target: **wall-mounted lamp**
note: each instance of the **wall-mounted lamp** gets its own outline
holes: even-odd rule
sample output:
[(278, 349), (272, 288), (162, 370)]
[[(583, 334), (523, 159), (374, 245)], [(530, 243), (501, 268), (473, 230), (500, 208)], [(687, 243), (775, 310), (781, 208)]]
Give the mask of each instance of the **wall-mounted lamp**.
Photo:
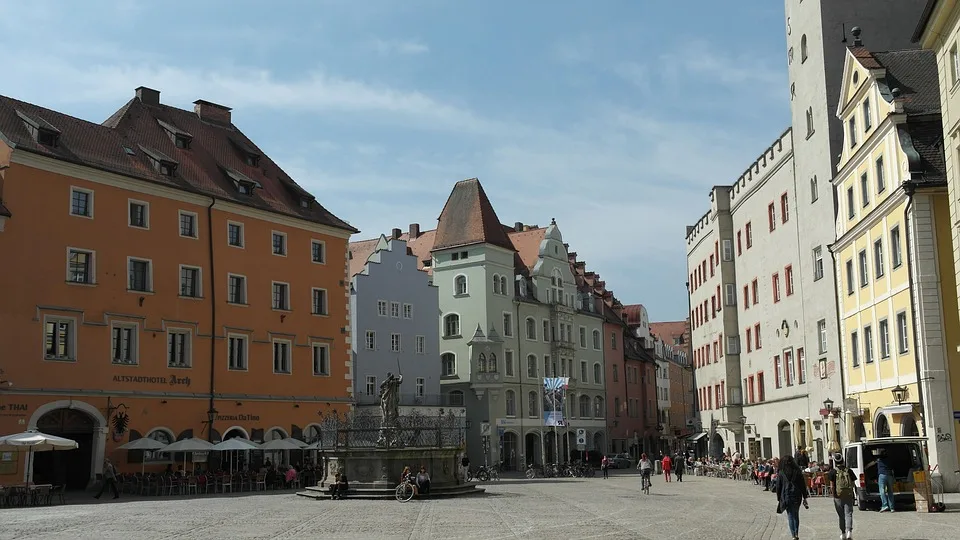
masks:
[(138, 299), (138, 303), (139, 307), (142, 307), (145, 300), (145, 298), (144, 296), (140, 296)]
[(236, 402), (236, 406), (242, 406), (242, 402), (238, 401)]
[(908, 390), (907, 388), (900, 385), (898, 385), (891, 390), (894, 400), (900, 405), (906, 399), (906, 395)]
[(283, 323), (286, 317), (286, 314), (281, 314), (280, 317), (280, 322)]
[(13, 382), (5, 379), (3, 378), (4, 372), (4, 371), (1, 367), (0, 370), (0, 386), (4, 386), (11, 387), (13, 386)]
[(166, 404), (169, 402), (166, 400), (161, 400), (160, 403), (162, 404)]

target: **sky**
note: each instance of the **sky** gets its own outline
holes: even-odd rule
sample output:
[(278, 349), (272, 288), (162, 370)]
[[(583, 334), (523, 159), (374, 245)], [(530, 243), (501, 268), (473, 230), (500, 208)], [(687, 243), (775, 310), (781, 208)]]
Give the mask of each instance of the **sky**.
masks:
[(696, 222), (708, 209), (711, 186), (731, 183), (790, 125), (783, 3), (769, 0), (663, 2), (659, 0), (437, 0), (187, 1), (87, 0), (83, 2), (0, 0), (0, 93), (100, 123), (144, 86), (161, 90), (161, 102), (190, 110), (198, 98), (233, 107), (233, 122), (328, 209), (362, 231), (353, 239), (367, 239), (413, 223), (432, 229), (455, 181), (478, 177), (502, 222), (546, 225), (555, 217), (565, 240), (624, 304), (644, 303), (653, 322), (687, 317), (685, 226)]

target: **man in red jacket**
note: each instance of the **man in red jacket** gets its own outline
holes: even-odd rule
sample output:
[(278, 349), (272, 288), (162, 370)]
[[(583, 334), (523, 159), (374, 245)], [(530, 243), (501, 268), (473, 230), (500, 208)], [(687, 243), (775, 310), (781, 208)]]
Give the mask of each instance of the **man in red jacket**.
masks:
[(665, 455), (661, 461), (662, 467), (665, 477), (665, 482), (671, 482), (671, 473), (672, 461), (669, 455)]

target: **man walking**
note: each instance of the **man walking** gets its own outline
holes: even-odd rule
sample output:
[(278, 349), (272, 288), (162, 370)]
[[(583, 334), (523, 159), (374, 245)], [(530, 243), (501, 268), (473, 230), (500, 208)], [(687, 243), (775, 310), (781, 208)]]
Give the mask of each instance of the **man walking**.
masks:
[(119, 491), (116, 482), (116, 469), (109, 458), (105, 458), (103, 463), (102, 482), (101, 489), (94, 498), (99, 499), (108, 486), (113, 489), (112, 490), (114, 494), (113, 500), (119, 498)]
[(665, 478), (666, 483), (671, 481), (671, 475), (672, 461), (669, 455), (664, 455), (661, 461), (661, 465)]
[(834, 466), (828, 476), (834, 500), (835, 508), (838, 516), (841, 535), (841, 540), (852, 540), (855, 475), (845, 464), (841, 453), (837, 453), (833, 456)]
[(877, 469), (881, 506), (880, 512), (895, 512), (895, 501), (893, 489), (894, 487), (894, 472), (887, 461), (885, 450), (881, 448), (877, 460), (875, 461)]

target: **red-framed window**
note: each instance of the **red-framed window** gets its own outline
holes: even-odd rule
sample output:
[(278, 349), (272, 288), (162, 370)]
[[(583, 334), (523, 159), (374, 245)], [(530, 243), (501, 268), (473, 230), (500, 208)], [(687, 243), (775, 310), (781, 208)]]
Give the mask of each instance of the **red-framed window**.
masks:
[(784, 270), (784, 277), (785, 281), (786, 295), (789, 296), (793, 295), (794, 291), (794, 283), (792, 265), (787, 265)]
[(748, 327), (745, 330), (746, 344), (747, 352), (752, 352), (752, 329)]
[(751, 285), (752, 289), (751, 293), (752, 299), (752, 304), (755, 305), (758, 303), (758, 281), (755, 277), (752, 281)]
[(763, 370), (757, 373), (757, 395), (758, 401), (763, 402), (765, 399), (765, 393), (764, 374)]
[(742, 253), (742, 232), (738, 230), (737, 233), (737, 254), (739, 257)]
[(750, 305), (749, 300), (749, 287), (748, 285), (744, 285), (743, 290), (743, 301), (744, 309), (748, 309)]
[(805, 353), (804, 348), (798, 348), (796, 353), (798, 384), (805, 384), (806, 379)]
[(775, 205), (772, 201), (768, 206), (768, 215), (769, 231), (772, 232), (776, 229), (776, 209)]
[(747, 380), (748, 399), (748, 403), (755, 403), (754, 382), (754, 376), (750, 375)]
[(775, 382), (775, 388), (782, 388), (783, 384), (782, 375), (782, 370), (781, 359), (780, 355), (775, 355), (774, 358)]
[(780, 280), (779, 273), (774, 273), (772, 276), (772, 287), (773, 299), (774, 303), (779, 302), (781, 298), (780, 291)]

